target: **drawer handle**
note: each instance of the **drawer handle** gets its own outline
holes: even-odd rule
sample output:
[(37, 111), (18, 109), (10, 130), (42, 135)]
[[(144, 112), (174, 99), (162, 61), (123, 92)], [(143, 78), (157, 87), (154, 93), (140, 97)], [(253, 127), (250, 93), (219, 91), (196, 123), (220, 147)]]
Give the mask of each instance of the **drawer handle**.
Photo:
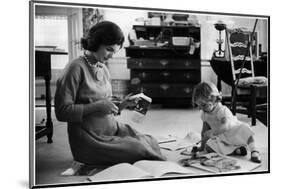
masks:
[(185, 66), (187, 67), (191, 65), (191, 63), (189, 62), (185, 62)]
[(139, 90), (141, 92), (139, 93), (143, 93), (147, 91), (146, 90), (142, 85)]
[(142, 67), (143, 65), (142, 61), (138, 61), (136, 62), (139, 67)]
[(136, 85), (140, 83), (142, 81), (138, 78), (133, 78), (132, 80), (131, 78), (131, 83), (132, 85)]
[(146, 77), (146, 73), (144, 72), (143, 73), (142, 71), (141, 76), (143, 79)]
[(160, 64), (165, 67), (168, 63), (168, 61), (164, 59), (162, 59), (161, 61), (160, 59)]
[(170, 75), (170, 73), (168, 72), (162, 72), (162, 75), (166, 77)]
[(160, 84), (160, 88), (164, 90), (167, 90), (169, 87), (170, 86), (166, 84), (162, 84), (161, 86)]
[(190, 88), (186, 88), (184, 89), (185, 93), (189, 94), (190, 93), (191, 93), (192, 90)]
[(187, 73), (185, 75), (187, 79), (191, 78), (191, 74)]

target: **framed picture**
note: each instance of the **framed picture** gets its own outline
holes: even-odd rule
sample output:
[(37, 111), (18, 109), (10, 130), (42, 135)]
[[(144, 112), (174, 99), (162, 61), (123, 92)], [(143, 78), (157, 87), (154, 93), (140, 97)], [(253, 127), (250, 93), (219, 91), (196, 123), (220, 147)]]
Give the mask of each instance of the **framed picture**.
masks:
[[(173, 179), (188, 179), (206, 177), (269, 173), (270, 152), (269, 139), (269, 102), (268, 87), (270, 83), (269, 25), (270, 17), (266, 15), (255, 15), (193, 11), (94, 4), (30, 1), (30, 8), (30, 168), (30, 188), (88, 185), (99, 185), (111, 183), (158, 181)], [(254, 34), (252, 70), (256, 77), (238, 80), (232, 78), (232, 68), (228, 57), (230, 52), (227, 47), (226, 29), (246, 27), (248, 34)], [(206, 96), (195, 96), (200, 84), (211, 85), (210, 97), (204, 106), (200, 100)], [(246, 82), (243, 88), (248, 87), (247, 93), (240, 94), (239, 80)], [(242, 58), (241, 72), (251, 68), (245, 67)], [(145, 106), (145, 111), (135, 111), (140, 105)]]

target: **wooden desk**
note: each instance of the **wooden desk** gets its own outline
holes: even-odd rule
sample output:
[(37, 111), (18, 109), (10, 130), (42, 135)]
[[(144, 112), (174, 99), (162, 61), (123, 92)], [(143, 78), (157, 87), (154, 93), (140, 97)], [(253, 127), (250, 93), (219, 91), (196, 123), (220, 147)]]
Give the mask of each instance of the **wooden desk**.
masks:
[(60, 55), (67, 54), (67, 52), (56, 51), (52, 51), (36, 50), (35, 53), (35, 77), (43, 77), (45, 81), (46, 97), (45, 101), (46, 103), (46, 113), (47, 117), (45, 126), (36, 126), (36, 140), (44, 136), (47, 136), (48, 140), (47, 141), (48, 143), (52, 143), (53, 129), (53, 124), (51, 116), (51, 92), (50, 88), (51, 74), (51, 56), (54, 55)]

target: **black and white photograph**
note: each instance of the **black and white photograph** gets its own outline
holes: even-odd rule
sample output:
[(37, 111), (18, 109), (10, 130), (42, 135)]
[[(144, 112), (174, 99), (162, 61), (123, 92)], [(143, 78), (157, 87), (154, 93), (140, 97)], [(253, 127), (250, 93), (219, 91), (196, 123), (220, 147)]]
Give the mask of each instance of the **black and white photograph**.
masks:
[(188, 180), (243, 175), (270, 174), (270, 15), (246, 13), (216, 12), (149, 7), (139, 7), (84, 3), (29, 1), (29, 150), (30, 188), (113, 184), (184, 179)]

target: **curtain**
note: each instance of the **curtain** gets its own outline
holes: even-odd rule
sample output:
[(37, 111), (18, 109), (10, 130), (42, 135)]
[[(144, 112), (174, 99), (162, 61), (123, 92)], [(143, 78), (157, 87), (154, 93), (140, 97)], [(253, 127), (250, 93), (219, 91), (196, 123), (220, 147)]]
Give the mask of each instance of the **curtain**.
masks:
[(80, 40), (83, 35), (82, 13), (82, 10), (73, 8), (74, 9), (67, 9), (68, 11), (68, 27), (69, 53), (69, 59), (72, 60), (75, 58), (76, 58), (81, 55), (82, 55), (82, 51), (80, 43)]
[(83, 35), (85, 36), (90, 28), (94, 25), (98, 23), (103, 20), (104, 11), (101, 9), (85, 8), (82, 9), (83, 21)]

